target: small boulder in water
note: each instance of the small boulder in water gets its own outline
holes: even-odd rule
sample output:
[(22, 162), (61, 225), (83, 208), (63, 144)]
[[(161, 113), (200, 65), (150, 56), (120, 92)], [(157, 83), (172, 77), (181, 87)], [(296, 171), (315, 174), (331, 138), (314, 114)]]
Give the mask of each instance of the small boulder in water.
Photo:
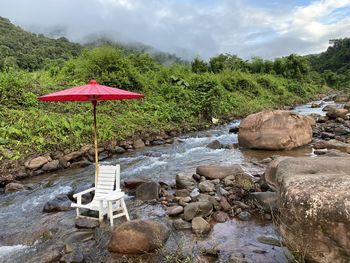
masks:
[(182, 213), (184, 209), (182, 206), (172, 206), (174, 207), (169, 207), (167, 210), (167, 214), (170, 216), (176, 216)]
[(67, 194), (60, 194), (53, 199), (47, 202), (44, 207), (43, 210), (43, 212), (52, 212), (67, 211), (72, 209), (71, 207), (71, 203), (72, 203), (68, 197)]
[(190, 189), (196, 186), (197, 184), (197, 182), (193, 179), (191, 175), (187, 175), (182, 173), (178, 173), (180, 174), (177, 174), (175, 179), (176, 181), (176, 188), (181, 189)]
[(201, 235), (204, 234), (208, 233), (210, 230), (210, 224), (205, 220), (201, 217), (195, 217), (192, 221), (192, 229), (193, 233)]
[(206, 147), (212, 149), (220, 149), (224, 146), (217, 140), (212, 141), (214, 142), (209, 143)]
[(19, 183), (13, 182), (8, 184), (7, 184), (5, 188), (5, 193), (15, 192), (25, 190), (25, 186)]
[(143, 201), (158, 199), (159, 198), (160, 186), (158, 183), (151, 181), (152, 182), (148, 182), (144, 183), (137, 187), (136, 192), (136, 198)]

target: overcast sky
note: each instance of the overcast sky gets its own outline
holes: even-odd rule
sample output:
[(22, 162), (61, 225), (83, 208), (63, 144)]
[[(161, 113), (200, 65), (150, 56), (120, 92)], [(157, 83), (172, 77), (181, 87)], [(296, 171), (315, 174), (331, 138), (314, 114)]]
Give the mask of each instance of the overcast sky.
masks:
[(74, 41), (83, 41), (87, 36), (97, 34), (107, 34), (117, 40), (139, 42), (149, 45), (161, 50), (177, 54), (187, 59), (197, 55), (206, 59), (219, 53), (227, 53), (236, 54), (247, 59), (253, 56), (260, 56), (266, 58), (272, 58), (293, 53), (304, 54), (321, 52), (327, 48), (329, 39), (336, 38), (350, 37), (350, 0), (323, 0), (318, 1), (294, 0), (275, 1), (269, 0), (120, 0), (0, 0), (0, 16), (8, 18), (14, 23), (26, 29), (44, 32), (56, 31)]

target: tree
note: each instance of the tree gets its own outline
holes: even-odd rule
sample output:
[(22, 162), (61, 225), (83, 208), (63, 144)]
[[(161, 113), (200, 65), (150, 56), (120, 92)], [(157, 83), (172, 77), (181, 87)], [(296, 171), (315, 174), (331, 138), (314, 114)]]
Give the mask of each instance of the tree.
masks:
[(201, 73), (203, 73), (208, 72), (209, 68), (209, 67), (208, 63), (197, 57), (191, 63), (192, 72), (200, 74)]

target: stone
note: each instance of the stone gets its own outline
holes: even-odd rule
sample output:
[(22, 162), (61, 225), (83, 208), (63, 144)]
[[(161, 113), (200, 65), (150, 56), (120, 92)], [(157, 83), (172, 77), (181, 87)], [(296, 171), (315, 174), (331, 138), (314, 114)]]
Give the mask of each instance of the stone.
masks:
[(230, 219), (227, 213), (226, 213), (222, 211), (218, 211), (214, 213), (213, 216), (214, 220), (217, 222), (222, 223), (228, 221)]
[(210, 232), (210, 224), (205, 220), (201, 217), (194, 217), (192, 221), (192, 232), (195, 234), (201, 235), (206, 234), (209, 232)]
[(341, 118), (345, 118), (346, 114), (347, 116), (348, 110), (345, 109), (331, 108), (327, 111), (326, 116), (331, 119)]
[(221, 143), (217, 140), (212, 141), (214, 142), (209, 143), (206, 147), (212, 149), (221, 149), (223, 147)]
[(247, 221), (251, 220), (252, 216), (249, 212), (245, 211), (243, 211), (238, 214), (238, 218), (243, 221)]
[(227, 212), (232, 210), (232, 207), (231, 206), (225, 197), (221, 197), (220, 200), (220, 205), (222, 209), (222, 210)]
[(348, 110), (349, 112), (350, 110), (350, 101), (346, 102), (344, 105), (344, 109)]
[(134, 220), (122, 224), (113, 231), (111, 239), (108, 245), (109, 251), (122, 254), (139, 254), (144, 253), (158, 249), (162, 247), (165, 243), (169, 237), (170, 233), (169, 229), (164, 225), (154, 221)]
[(140, 149), (145, 147), (145, 144), (142, 139), (137, 139), (133, 141), (133, 147), (136, 149)]
[(327, 150), (327, 153), (323, 156), (332, 157), (349, 157), (349, 154), (344, 152), (342, 152), (338, 150), (334, 149), (329, 149), (331, 150)]
[(156, 146), (157, 145), (163, 145), (165, 143), (164, 140), (160, 139), (158, 139), (153, 141), (152, 140), (151, 144)]
[(117, 146), (115, 148), (115, 153), (118, 154), (122, 154), (126, 152), (126, 151), (123, 147)]
[(350, 144), (346, 143), (333, 139), (332, 140), (326, 141), (318, 141), (314, 146), (315, 149), (325, 149), (323, 148), (331, 149), (335, 149), (346, 153), (350, 153)]
[(240, 125), (240, 131), (238, 135), (238, 141), (240, 146), (245, 148), (269, 150), (288, 150), (308, 144), (312, 141), (312, 129), (310, 121), (307, 117), (293, 113), (294, 112), (279, 110), (274, 111), (264, 111), (250, 115), (243, 120)]
[(90, 161), (86, 160), (81, 160), (83, 161), (73, 162), (70, 166), (70, 168), (74, 169), (86, 167), (91, 165), (92, 163)]
[(340, 95), (337, 95), (334, 99), (335, 102), (340, 103), (347, 102), (349, 98), (347, 95), (343, 94), (338, 94)]
[(5, 193), (9, 193), (14, 192), (25, 190), (26, 188), (25, 186), (19, 183), (13, 182), (9, 183), (5, 186)]
[(36, 170), (40, 168), (45, 164), (49, 162), (49, 161), (46, 157), (42, 156), (41, 156), (34, 158), (29, 161), (25, 162), (25, 167), (28, 169), (32, 170)]
[(43, 165), (42, 170), (45, 171), (49, 172), (50, 171), (54, 171), (60, 168), (60, 164), (59, 160), (54, 160), (52, 161), (47, 163)]
[(98, 220), (87, 218), (80, 217), (75, 219), (75, 226), (80, 229), (93, 229), (99, 227), (100, 224)]
[(190, 196), (191, 198), (195, 200), (198, 199), (198, 198), (200, 195), (199, 189), (197, 188), (195, 188), (191, 191)]
[(183, 220), (184, 219), (177, 219), (173, 221), (173, 227), (177, 230), (182, 230), (191, 229), (192, 227), (191, 223)]
[(316, 158), (304, 157), (302, 158), (292, 158), (284, 160), (278, 165), (274, 182), (277, 187), (278, 198), (279, 220), (279, 229), (284, 241), (291, 251), (299, 251), (305, 255), (305, 261), (316, 262), (348, 262), (350, 255), (350, 194), (349, 190), (350, 186), (350, 157), (318, 157)]
[(203, 165), (197, 167), (196, 172), (198, 174), (205, 177), (207, 179), (211, 179), (209, 180), (216, 179), (223, 179), (228, 176), (231, 175), (236, 175), (244, 172), (240, 166), (240, 165), (225, 166), (211, 165)]
[(72, 201), (68, 198), (67, 194), (61, 194), (49, 201), (44, 205), (43, 212), (52, 212), (67, 211), (72, 209), (71, 206)]
[(251, 193), (250, 195), (254, 201), (255, 200), (265, 211), (272, 211), (276, 209), (277, 207), (277, 197), (278, 199), (277, 193), (273, 192), (253, 192), (255, 193)]
[(80, 157), (85, 153), (81, 151), (75, 151), (63, 156), (63, 160), (67, 162), (69, 162), (76, 159)]
[(156, 182), (150, 181), (152, 182), (147, 182), (142, 184), (137, 187), (136, 192), (136, 199), (138, 199), (144, 201), (158, 199), (159, 197), (160, 189), (160, 185)]
[(190, 189), (194, 188), (197, 184), (197, 182), (193, 179), (191, 175), (187, 175), (182, 173), (178, 173), (180, 174), (177, 174), (175, 179), (176, 181), (176, 188), (179, 189)]
[(184, 211), (184, 208), (181, 206), (171, 206), (173, 207), (168, 207), (167, 212), (166, 211), (167, 215), (172, 216), (176, 216), (180, 214)]
[(205, 180), (207, 181), (204, 181), (200, 183), (199, 183), (198, 187), (201, 192), (210, 192), (215, 191), (215, 186), (211, 181)]
[(263, 175), (262, 180), (267, 183), (270, 188), (275, 191), (277, 186), (275, 185), (274, 184), (276, 180), (275, 176), (277, 168), (280, 162), (286, 159), (290, 158), (291, 157), (287, 157), (283, 156), (284, 157), (278, 157), (268, 164)]
[(321, 103), (319, 103), (313, 102), (310, 107), (313, 108), (320, 108), (321, 107)]
[(186, 189), (177, 189), (176, 191), (175, 189), (174, 195), (177, 197), (186, 197), (190, 196), (190, 192)]
[(126, 180), (125, 179), (124, 184), (127, 189), (135, 189), (141, 185), (149, 181), (144, 179), (138, 178), (133, 178), (131, 179)]
[(191, 221), (194, 217), (199, 216), (206, 217), (210, 215), (213, 211), (213, 205), (209, 201), (207, 202), (196, 202), (190, 203), (184, 207), (184, 220), (189, 221)]

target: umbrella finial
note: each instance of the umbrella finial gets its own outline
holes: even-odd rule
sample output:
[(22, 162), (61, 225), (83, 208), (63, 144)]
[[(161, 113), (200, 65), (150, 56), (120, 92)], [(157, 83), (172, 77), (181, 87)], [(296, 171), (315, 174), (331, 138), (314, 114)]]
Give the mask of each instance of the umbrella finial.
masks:
[(89, 83), (90, 84), (97, 84), (97, 81), (93, 79), (94, 80), (90, 80)]

